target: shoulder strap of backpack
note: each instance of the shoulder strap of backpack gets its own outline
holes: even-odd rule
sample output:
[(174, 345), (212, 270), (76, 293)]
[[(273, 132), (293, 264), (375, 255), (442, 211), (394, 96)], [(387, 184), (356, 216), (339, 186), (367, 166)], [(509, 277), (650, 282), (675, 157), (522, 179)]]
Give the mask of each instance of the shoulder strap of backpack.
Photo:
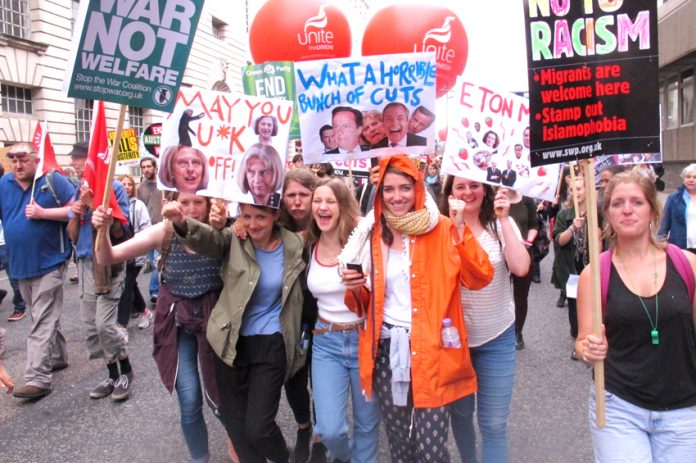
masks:
[(174, 233), (173, 223), (167, 219), (163, 219), (165, 230), (165, 234), (160, 252), (160, 258), (157, 264), (157, 270), (161, 273), (163, 269), (166, 259), (169, 254), (171, 249), (171, 245)]
[(689, 300), (692, 301), (694, 296), (694, 292), (696, 287), (696, 280), (691, 266), (687, 258), (679, 247), (670, 243), (667, 247), (666, 250), (667, 255), (674, 265), (681, 278), (686, 283)]
[(57, 207), (61, 207), (62, 205), (58, 197), (55, 187), (55, 169), (50, 169), (44, 176), (46, 181), (46, 185), (48, 190), (52, 197)]
[(601, 252), (600, 257), (600, 278), (601, 296), (601, 300), (602, 314), (604, 315), (606, 309), (606, 305), (609, 282), (611, 272), (611, 268), (612, 250)]

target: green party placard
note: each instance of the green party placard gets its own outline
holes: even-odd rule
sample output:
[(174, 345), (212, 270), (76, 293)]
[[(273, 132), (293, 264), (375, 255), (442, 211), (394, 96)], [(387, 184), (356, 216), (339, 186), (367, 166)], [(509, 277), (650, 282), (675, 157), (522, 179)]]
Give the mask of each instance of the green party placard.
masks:
[[(284, 61), (282, 62), (268, 62), (261, 64), (245, 66), (242, 70), (242, 76), (244, 91), (246, 95), (285, 99), (294, 102), (296, 94), (295, 87), (293, 62)], [(296, 109), (296, 102), (293, 105), (293, 117), (291, 122), (290, 135), (290, 139), (300, 139), (299, 121)]]
[(100, 100), (170, 112), (181, 83), (203, 6), (204, 0), (89, 0), (80, 3), (77, 27), (63, 88), (69, 97)]

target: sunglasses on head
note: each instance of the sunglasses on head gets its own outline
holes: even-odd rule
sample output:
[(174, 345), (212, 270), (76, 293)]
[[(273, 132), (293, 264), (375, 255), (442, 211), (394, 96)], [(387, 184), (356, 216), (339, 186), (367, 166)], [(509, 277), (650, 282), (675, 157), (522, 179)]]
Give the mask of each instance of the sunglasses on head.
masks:
[(17, 158), (23, 158), (29, 155), (32, 155), (36, 153), (34, 152), (28, 152), (24, 151), (26, 152), (8, 152), (6, 155), (7, 158), (11, 160)]

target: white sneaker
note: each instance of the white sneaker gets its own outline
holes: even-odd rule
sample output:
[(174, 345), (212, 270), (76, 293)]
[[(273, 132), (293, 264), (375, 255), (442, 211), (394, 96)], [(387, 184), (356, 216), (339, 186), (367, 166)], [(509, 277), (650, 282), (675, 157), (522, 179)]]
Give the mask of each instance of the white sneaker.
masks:
[(140, 329), (144, 329), (148, 328), (153, 317), (153, 313), (147, 308), (145, 308), (143, 313), (142, 314), (139, 318), (138, 327)]
[(130, 343), (129, 342), (129, 336), (127, 328), (118, 324), (117, 323), (116, 328), (119, 333), (123, 338), (126, 344)]

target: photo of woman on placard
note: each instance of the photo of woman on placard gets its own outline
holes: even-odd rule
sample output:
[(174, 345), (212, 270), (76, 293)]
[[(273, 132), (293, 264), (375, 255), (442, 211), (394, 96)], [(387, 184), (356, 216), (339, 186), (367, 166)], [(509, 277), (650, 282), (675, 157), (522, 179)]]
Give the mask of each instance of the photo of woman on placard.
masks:
[(272, 137), (277, 135), (278, 131), (278, 122), (275, 116), (267, 116), (261, 116), (256, 119), (254, 123), (254, 133), (259, 136), (259, 143), (266, 145), (270, 145)]
[(284, 172), (281, 158), (274, 146), (257, 143), (249, 148), (241, 159), (239, 171), (235, 177), (238, 185), (243, 194), (251, 193), (254, 204), (276, 208), (280, 206), (280, 189), (282, 188)]
[(160, 182), (165, 188), (174, 189), (183, 193), (195, 194), (199, 190), (207, 189), (208, 183), (208, 173), (206, 157), (200, 150), (189, 146), (177, 145), (167, 147), (162, 156), (161, 167), (158, 174)]

